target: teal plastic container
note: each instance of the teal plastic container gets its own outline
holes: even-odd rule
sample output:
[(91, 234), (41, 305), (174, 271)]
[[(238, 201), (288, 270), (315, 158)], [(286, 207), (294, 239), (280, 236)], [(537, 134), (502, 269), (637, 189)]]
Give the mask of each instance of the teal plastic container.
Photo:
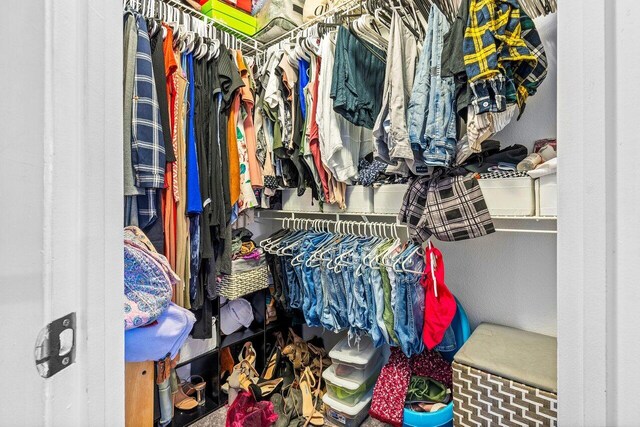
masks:
[[(449, 427), (453, 426), (453, 400), (444, 408), (438, 411), (430, 413), (426, 412), (416, 412), (408, 409), (404, 409), (403, 422), (403, 426), (410, 427)], [(456, 338), (457, 349), (450, 352), (441, 352), (442, 356), (451, 363), (458, 348), (459, 350), (469, 337), (471, 332), (469, 322), (466, 313), (458, 300), (456, 298), (457, 310), (451, 325), (454, 331)]]

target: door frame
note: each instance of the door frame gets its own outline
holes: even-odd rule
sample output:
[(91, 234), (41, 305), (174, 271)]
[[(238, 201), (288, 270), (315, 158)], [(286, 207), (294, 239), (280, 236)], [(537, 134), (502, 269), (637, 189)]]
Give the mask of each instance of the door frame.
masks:
[[(12, 47), (6, 54), (0, 86), (5, 97), (2, 102), (1, 152), (6, 163), (0, 172), (5, 231), (0, 239), (0, 260), (13, 263), (0, 270), (3, 320), (0, 325), (5, 346), (0, 357), (4, 386), (0, 394), (3, 422), (9, 425), (119, 426), (124, 424), (123, 242), (122, 81), (122, 5), (121, 1), (37, 0), (29, 2), (0, 2), (0, 13), (5, 19), (0, 29), (0, 37)], [(53, 376), (42, 379), (35, 366), (34, 349), (39, 332), (47, 324), (70, 313), (76, 313), (75, 361)]]

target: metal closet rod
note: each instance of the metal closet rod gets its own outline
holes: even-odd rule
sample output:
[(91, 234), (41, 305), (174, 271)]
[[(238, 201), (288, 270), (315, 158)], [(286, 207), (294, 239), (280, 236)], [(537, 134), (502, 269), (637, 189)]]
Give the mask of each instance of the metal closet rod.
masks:
[[(332, 214), (319, 212), (317, 213), (297, 213), (304, 215), (312, 215), (316, 214), (325, 215), (336, 215), (336, 221), (328, 220), (321, 220), (319, 221), (348, 222), (366, 224), (373, 223), (368, 219), (367, 214), (339, 213)], [(496, 228), (495, 232), (517, 233), (540, 234), (557, 234), (557, 230), (534, 229), (516, 228)], [(279, 216), (275, 217), (269, 216), (262, 216), (259, 212), (256, 217), (261, 220), (283, 221), (284, 220), (309, 220), (312, 224), (313, 219), (306, 217), (300, 217), (296, 218), (296, 212), (292, 212), (285, 216)], [(355, 221), (341, 220), (339, 215), (350, 216), (361, 216), (363, 220), (361, 221)], [(389, 224), (394, 224), (398, 227), (407, 227), (403, 224), (393, 223), (386, 223)]]

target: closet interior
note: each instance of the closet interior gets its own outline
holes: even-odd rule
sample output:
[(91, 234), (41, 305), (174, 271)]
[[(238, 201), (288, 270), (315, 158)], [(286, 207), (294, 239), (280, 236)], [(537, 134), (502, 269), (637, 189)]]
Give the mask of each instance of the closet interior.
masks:
[(253, 0), (125, 0), (123, 4), (125, 345), (127, 425), (336, 426), (556, 425), (557, 415), (556, 344), (556, 223), (557, 219), (556, 62), (556, 2), (551, 0)]

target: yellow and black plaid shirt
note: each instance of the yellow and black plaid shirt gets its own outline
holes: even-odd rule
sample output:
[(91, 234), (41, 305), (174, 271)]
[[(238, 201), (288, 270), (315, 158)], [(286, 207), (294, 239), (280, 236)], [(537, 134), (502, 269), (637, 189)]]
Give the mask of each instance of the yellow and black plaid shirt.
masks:
[[(512, 82), (517, 82), (515, 89), (515, 96), (519, 106), (523, 106), (529, 91), (521, 84), (528, 76), (514, 76), (521, 69), (534, 70), (538, 62), (536, 56), (530, 49), (522, 36), (521, 13), (517, 0), (470, 0), (469, 20), (465, 32), (463, 44), (464, 61), (469, 83), (474, 94), (472, 104), (477, 114), (492, 111), (504, 111), (507, 104), (508, 85), (513, 88)], [(525, 62), (528, 67), (520, 67)]]

